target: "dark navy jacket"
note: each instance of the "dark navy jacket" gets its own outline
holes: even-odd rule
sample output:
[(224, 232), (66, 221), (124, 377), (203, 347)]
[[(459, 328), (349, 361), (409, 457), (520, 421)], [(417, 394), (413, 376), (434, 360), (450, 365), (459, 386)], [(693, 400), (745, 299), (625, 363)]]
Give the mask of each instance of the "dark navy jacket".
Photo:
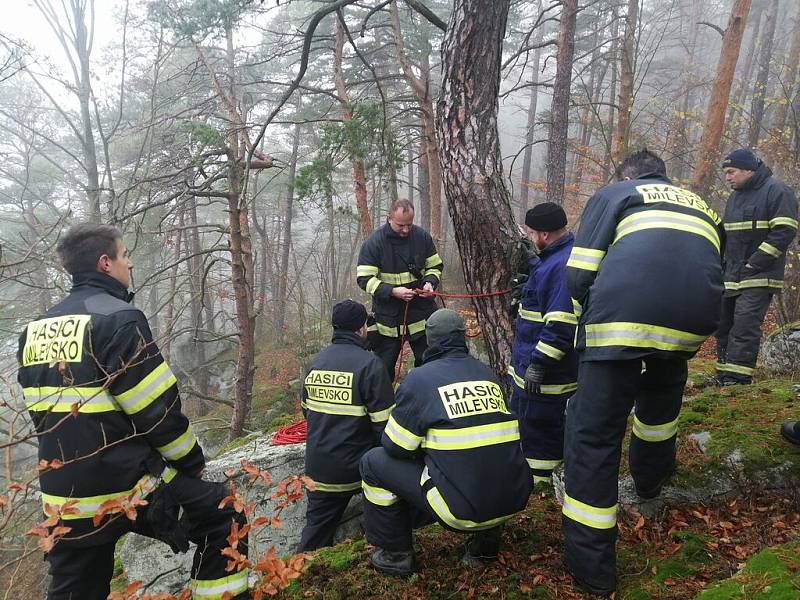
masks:
[(576, 390), (577, 372), (577, 354), (574, 348), (575, 329), (577, 322), (566, 281), (566, 265), (574, 244), (573, 233), (568, 233), (542, 250), (540, 254), (530, 259), (529, 277), (523, 289), (517, 320), (510, 371), (514, 384), (524, 389), (524, 374), (530, 363), (538, 363), (546, 366), (545, 377), (541, 388), (542, 394), (561, 394)]
[(616, 360), (655, 356), (670, 358), (691, 358), (706, 338), (717, 329), (723, 289), (720, 251), (724, 234), (717, 214), (696, 194), (673, 185), (664, 175), (646, 174), (632, 180), (624, 181), (602, 188), (587, 203), (567, 267), (569, 291), (583, 313), (579, 317), (576, 347), (584, 360)]
[(334, 330), (332, 343), (315, 356), (305, 377), (302, 398), (302, 405), (308, 424), (306, 455), (306, 473), (316, 482), (316, 491), (347, 492), (362, 489), (358, 465), (363, 454), (379, 444), (381, 434), (394, 404), (394, 395), (385, 367), (375, 355), (364, 349), (362, 340), (354, 331)]
[(390, 417), (382, 438), (382, 444), (389, 454), (399, 458), (422, 458), (426, 466), (420, 481), (428, 503), (441, 522), (454, 529), (466, 531), (494, 527), (525, 507), (532, 487), (530, 471), (521, 450), (518, 422), (508, 410), (502, 390), (493, 371), (468, 354), (463, 335), (457, 335), (428, 348), (423, 365), (411, 371), (397, 390), (397, 405)]

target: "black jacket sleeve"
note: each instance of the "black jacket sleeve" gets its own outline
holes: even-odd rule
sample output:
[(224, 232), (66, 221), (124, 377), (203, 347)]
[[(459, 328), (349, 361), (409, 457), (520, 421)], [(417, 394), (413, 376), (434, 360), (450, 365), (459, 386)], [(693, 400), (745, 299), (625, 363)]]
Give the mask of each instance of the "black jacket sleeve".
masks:
[(394, 406), (394, 393), (385, 366), (377, 357), (373, 358), (363, 370), (359, 383), (360, 387), (360, 393), (368, 412), (375, 436), (376, 443), (380, 443), (381, 436)]
[(758, 270), (768, 270), (776, 260), (785, 253), (797, 234), (798, 222), (798, 204), (795, 196), (791, 189), (781, 183), (772, 188), (767, 199), (769, 213), (769, 232), (765, 240), (760, 244), (752, 255), (746, 261)]

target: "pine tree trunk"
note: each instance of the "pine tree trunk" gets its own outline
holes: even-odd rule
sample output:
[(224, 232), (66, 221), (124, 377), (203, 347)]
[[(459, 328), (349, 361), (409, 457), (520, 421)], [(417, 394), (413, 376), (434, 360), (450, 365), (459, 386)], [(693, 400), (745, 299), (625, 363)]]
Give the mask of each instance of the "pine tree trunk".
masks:
[(779, 0), (772, 0), (766, 18), (763, 43), (759, 55), (759, 69), (753, 92), (753, 98), (751, 108), (751, 121), (748, 136), (748, 147), (753, 148), (757, 147), (762, 127), (765, 108), (765, 99), (767, 92), (768, 80), (776, 27)]
[(278, 276), (278, 284), (276, 314), (276, 326), (279, 343), (284, 343), (286, 333), (285, 328), (288, 297), (289, 263), (290, 251), (292, 243), (292, 229), (294, 194), (294, 182), (296, 175), (296, 171), (300, 138), (301, 125), (297, 124), (294, 130), (291, 155), (288, 172), (289, 181), (282, 225), (283, 229), (281, 237), (282, 241), (280, 269)]
[[(519, 223), (524, 223), (526, 213), (530, 206), (529, 197), (530, 193), (531, 168), (533, 149), (534, 135), (538, 105), (538, 96), (539, 70), (541, 55), (541, 48), (535, 48), (533, 57), (529, 82), (530, 86), (530, 94), (526, 126), (525, 145), (520, 185), (520, 196)], [(534, 47), (542, 42), (544, 25), (540, 24), (537, 32), (533, 39)], [(538, 12), (542, 12), (541, 0), (538, 3)]]
[(633, 101), (633, 93), (635, 72), (636, 50), (636, 32), (638, 21), (639, 0), (629, 0), (628, 5), (621, 63), (621, 70), (620, 87), (618, 101), (618, 117), (612, 145), (612, 160), (615, 166), (620, 164), (627, 153), (628, 140)]

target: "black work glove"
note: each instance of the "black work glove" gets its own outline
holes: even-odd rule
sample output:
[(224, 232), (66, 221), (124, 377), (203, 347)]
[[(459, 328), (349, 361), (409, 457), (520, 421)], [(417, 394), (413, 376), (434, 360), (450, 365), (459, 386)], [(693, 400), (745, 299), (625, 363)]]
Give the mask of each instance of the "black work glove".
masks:
[(531, 363), (527, 368), (524, 376), (525, 386), (525, 391), (530, 395), (536, 394), (540, 393), (540, 387), (545, 375), (545, 367), (536, 363)]
[(524, 286), (528, 279), (528, 274), (524, 273), (517, 273), (511, 280), (512, 290), (510, 295), (511, 300), (508, 312), (510, 317), (513, 319), (517, 316), (519, 309)]
[(162, 483), (155, 491), (148, 496), (148, 505), (145, 513), (147, 521), (155, 537), (168, 544), (174, 553), (182, 553), (188, 551), (189, 547), (188, 531), (189, 527), (185, 517), (181, 519), (180, 512), (180, 506), (173, 496), (169, 488), (169, 484)]

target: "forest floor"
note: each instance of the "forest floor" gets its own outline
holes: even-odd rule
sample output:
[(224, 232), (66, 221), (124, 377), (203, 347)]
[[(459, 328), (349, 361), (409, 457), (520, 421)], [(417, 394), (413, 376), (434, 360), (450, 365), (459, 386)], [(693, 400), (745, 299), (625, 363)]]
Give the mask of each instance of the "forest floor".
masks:
[[(752, 484), (748, 474), (758, 474), (779, 467), (800, 475), (800, 449), (784, 442), (777, 432), (782, 421), (800, 417), (800, 398), (788, 379), (779, 379), (759, 369), (754, 385), (723, 388), (709, 387), (707, 379), (714, 367), (711, 358), (698, 358), (690, 362), (690, 379), (681, 416), (678, 449), (679, 467), (670, 485), (687, 490), (721, 477), (736, 479), (735, 491), (697, 504), (673, 503), (652, 511), (640, 511), (641, 505), (622, 506), (619, 517), (617, 600), (684, 599), (716, 600), (737, 598), (800, 599), (800, 489), (765, 490)], [(435, 525), (419, 530), (414, 538), (420, 572), (405, 580), (379, 574), (369, 567), (369, 547), (362, 538), (317, 552), (303, 575), (278, 597), (286, 599), (315, 598), (335, 599), (354, 598), (530, 598), (575, 599), (584, 597), (574, 586), (564, 567), (560, 507), (550, 490), (537, 490), (526, 508), (505, 526), (503, 549), (497, 561), (474, 569), (460, 564), (465, 537)], [(702, 453), (690, 434), (701, 432), (712, 434)], [(735, 468), (727, 458), (737, 456)], [(626, 472), (624, 456), (621, 477)]]

